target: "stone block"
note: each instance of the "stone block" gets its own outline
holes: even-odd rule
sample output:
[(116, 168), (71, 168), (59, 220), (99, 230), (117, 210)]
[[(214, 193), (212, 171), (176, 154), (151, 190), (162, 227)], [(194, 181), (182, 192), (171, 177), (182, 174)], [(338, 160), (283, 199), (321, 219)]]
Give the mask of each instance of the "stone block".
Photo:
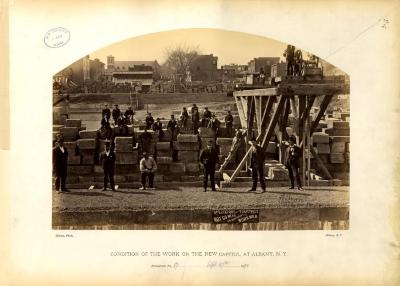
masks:
[(94, 176), (92, 175), (88, 175), (86, 176), (79, 176), (79, 183), (82, 184), (88, 184), (88, 187), (89, 185), (94, 183)]
[(91, 174), (93, 171), (93, 165), (76, 165), (78, 166), (72, 165), (74, 166), (68, 166), (67, 173), (68, 171), (68, 175), (84, 175)]
[(187, 173), (198, 173), (200, 169), (199, 168), (199, 163), (185, 163), (185, 168)]
[(344, 142), (349, 143), (350, 141), (350, 136), (331, 136), (330, 138), (330, 142), (334, 143), (337, 142)]
[(119, 145), (131, 145), (132, 147), (133, 141), (132, 137), (127, 137), (117, 136), (116, 138), (115, 136), (115, 141), (114, 141), (116, 146)]
[(231, 147), (233, 139), (234, 138), (217, 138), (216, 143), (217, 145), (222, 146), (227, 146)]
[(345, 149), (346, 143), (344, 142), (334, 142), (332, 143), (331, 144), (331, 153), (345, 153)]
[(282, 167), (271, 167), (269, 168), (268, 169), (268, 177), (273, 180), (276, 181), (284, 181), (289, 180), (288, 170)]
[(154, 178), (154, 182), (163, 182), (164, 180), (164, 175), (160, 174), (155, 174)]
[(80, 150), (89, 149), (94, 150), (96, 146), (96, 140), (94, 139), (81, 139), (77, 140), (77, 146), (78, 146)]
[(170, 142), (157, 142), (156, 145), (157, 152), (162, 151), (162, 150), (165, 151), (170, 151), (171, 149)]
[(347, 152), (350, 152), (350, 142), (346, 142), (345, 145), (346, 143), (345, 147), (345, 151)]
[(66, 119), (65, 125), (67, 126), (65, 127), (75, 127), (80, 128), (81, 126), (81, 120), (79, 119)]
[(64, 148), (66, 148), (68, 152), (69, 156), (74, 155), (75, 153), (76, 148), (77, 146), (77, 142), (75, 141), (65, 141), (64, 144)]
[(312, 136), (312, 142), (315, 143), (329, 143), (329, 135), (325, 133), (321, 132), (315, 132)]
[(351, 153), (347, 152), (345, 154), (345, 159), (348, 164), (350, 161), (350, 154)]
[(266, 152), (267, 153), (274, 153), (276, 152), (277, 144), (278, 143), (274, 142), (270, 141), (267, 147)]
[(115, 145), (115, 151), (118, 152), (133, 152), (133, 148), (132, 144), (124, 145), (122, 145), (118, 144), (120, 145)]
[(174, 140), (173, 145), (174, 150), (183, 151), (197, 151), (200, 149), (200, 145), (199, 142), (179, 142), (175, 141)]
[(60, 133), (63, 137), (66, 142), (69, 139), (76, 140), (76, 139), (78, 135), (78, 127), (63, 127), (61, 128), (60, 129)]
[(141, 178), (140, 173), (138, 172), (136, 173), (123, 176), (125, 177), (125, 181), (128, 182), (140, 182)]
[(118, 174), (134, 174), (139, 172), (139, 165), (136, 163), (132, 163), (132, 162), (129, 164), (116, 164), (115, 167), (115, 173)]
[(66, 179), (66, 183), (69, 184), (78, 184), (79, 182), (79, 177), (77, 176), (72, 176), (68, 175)]
[(68, 165), (79, 165), (81, 162), (81, 156), (70, 155), (69, 153), (68, 158)]
[(161, 142), (170, 142), (172, 139), (172, 135), (170, 131), (171, 130), (163, 129), (163, 137), (161, 138)]
[(190, 162), (198, 161), (199, 152), (197, 151), (178, 151), (178, 159), (179, 161)]
[(94, 153), (90, 154), (90, 153), (86, 154), (81, 154), (81, 165), (93, 165), (95, 161), (94, 157)]
[(179, 162), (175, 162), (171, 164), (169, 164), (169, 171), (174, 174), (181, 174), (185, 173), (185, 163)]
[(64, 127), (64, 125), (53, 125), (53, 131), (59, 132), (62, 127)]
[(97, 131), (95, 130), (90, 131), (84, 130), (83, 131), (79, 131), (79, 137), (82, 139), (96, 139), (97, 135)]
[(215, 137), (215, 133), (213, 129), (204, 127), (200, 127), (199, 129), (198, 127), (199, 136), (200, 138), (207, 137)]
[(153, 155), (155, 154), (155, 143), (151, 143), (146, 145), (141, 145), (141, 149), (142, 153), (144, 152), (148, 152), (146, 153)]
[(212, 142), (213, 145), (215, 145), (215, 142), (213, 137), (203, 137), (205, 138), (200, 138), (201, 142), (200, 143), (200, 148), (202, 149), (206, 148), (208, 142)]
[(343, 121), (334, 121), (332, 122), (333, 124), (333, 128), (336, 129), (349, 129), (349, 122)]
[(333, 122), (335, 121), (339, 121), (339, 119), (337, 118), (326, 118), (325, 121), (327, 125), (327, 128), (333, 128)]
[[(317, 152), (320, 156), (320, 154), (329, 154), (331, 153), (330, 144), (323, 143), (319, 143), (317, 144), (316, 145)], [(328, 139), (329, 141), (329, 136)]]
[(177, 139), (178, 142), (183, 143), (194, 143), (198, 142), (198, 137), (197, 135), (187, 134), (178, 134)]
[(138, 164), (138, 152), (116, 152), (116, 164), (121, 165), (125, 165)]
[(340, 129), (328, 128), (324, 130), (326, 131), (325, 132), (330, 136), (350, 136), (350, 129)]
[(157, 150), (157, 157), (171, 157), (172, 155), (172, 150)]
[(350, 118), (350, 113), (348, 112), (342, 112), (341, 115), (341, 120), (346, 121)]
[(172, 157), (169, 157), (157, 156), (157, 164), (169, 164), (173, 162)]
[(94, 168), (94, 173), (97, 174), (102, 174), (103, 172), (103, 167), (100, 165), (95, 165)]
[(342, 153), (331, 153), (330, 156), (330, 163), (334, 164), (338, 164), (346, 162), (345, 161), (344, 154)]

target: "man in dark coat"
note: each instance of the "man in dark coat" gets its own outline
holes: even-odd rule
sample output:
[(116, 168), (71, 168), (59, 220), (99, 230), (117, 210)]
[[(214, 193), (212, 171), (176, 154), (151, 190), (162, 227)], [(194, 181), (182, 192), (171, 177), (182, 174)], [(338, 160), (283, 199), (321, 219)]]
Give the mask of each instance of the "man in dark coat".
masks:
[(207, 127), (212, 129), (213, 130), (215, 135), (215, 140), (216, 138), (217, 137), (220, 126), (220, 122), (216, 117), (215, 113), (213, 113), (212, 116), (211, 120), (209, 122)]
[(123, 135), (127, 135), (128, 133), (128, 120), (125, 116), (121, 114), (118, 119), (117, 122), (118, 128), (119, 126), (120, 134)]
[(155, 123), (153, 125), (153, 131), (159, 132), (158, 133), (159, 141), (161, 141), (164, 135), (163, 126), (161, 121), (160, 118), (157, 118)]
[(197, 134), (198, 132), (199, 124), (200, 120), (200, 116), (197, 108), (192, 108), (192, 123), (194, 134)]
[(106, 191), (107, 189), (108, 180), (110, 181), (111, 191), (115, 191), (114, 177), (115, 169), (115, 165), (116, 157), (115, 153), (111, 150), (111, 145), (110, 141), (106, 141), (105, 144), (105, 151), (103, 151), (100, 155), (100, 161), (103, 167), (104, 175), (104, 187), (102, 191)]
[(303, 190), (300, 178), (299, 170), (300, 162), (299, 164), (299, 159), (302, 155), (302, 150), (296, 144), (296, 137), (292, 135), (289, 139), (289, 143), (287, 145), (287, 141), (282, 143), (287, 146), (285, 156), (285, 164), (289, 172), (289, 176), (291, 184), (291, 185), (290, 189), (294, 189), (294, 178), (296, 178), (297, 186), (298, 186), (298, 190)]
[(147, 129), (149, 130), (149, 129), (151, 130), (154, 123), (154, 119), (151, 114), (152, 113), (147, 113), (145, 120), (145, 124)]
[(171, 117), (167, 125), (167, 129), (170, 130), (171, 134), (172, 140), (175, 141), (177, 136), (179, 125), (178, 127), (178, 123), (175, 118), (173, 114), (171, 114)]
[(133, 112), (135, 111), (133, 111), (131, 106), (130, 105), (126, 111), (125, 111), (124, 115), (127, 120), (128, 125), (129, 124), (133, 124), (133, 117), (135, 113)]
[(250, 160), (250, 165), (252, 176), (252, 182), (253, 180), (252, 188), (248, 191), (256, 191), (258, 178), (263, 192), (267, 191), (266, 190), (265, 177), (264, 172), (264, 168), (265, 152), (261, 146), (257, 144), (256, 140), (254, 137), (250, 142), (251, 147)]
[(145, 153), (151, 153), (150, 150), (152, 138), (152, 135), (149, 131), (148, 133), (148, 128), (147, 130), (146, 126), (144, 131), (139, 137), (142, 148), (142, 154)]
[(180, 115), (181, 125), (182, 128), (185, 128), (187, 121), (189, 117), (189, 115), (187, 111), (186, 107), (183, 107), (182, 111)]
[(210, 177), (210, 183), (212, 191), (216, 191), (215, 186), (215, 173), (216, 165), (218, 162), (219, 158), (217, 149), (213, 147), (213, 143), (214, 142), (211, 141), (207, 142), (207, 147), (201, 151), (199, 158), (199, 160), (203, 166), (204, 170), (204, 179), (203, 183), (204, 191), (205, 193), (207, 191), (208, 177)]
[(212, 115), (208, 108), (209, 107), (205, 107), (204, 109), (202, 121), (202, 127), (207, 127), (211, 118)]
[(231, 111), (229, 110), (228, 109), (227, 114), (225, 117), (225, 126), (229, 137), (231, 137), (233, 132), (233, 116), (231, 115)]
[[(53, 168), (56, 178), (55, 183), (55, 187), (58, 192), (69, 192), (66, 188), (67, 169), (68, 157), (68, 152), (66, 148), (64, 146), (64, 141), (62, 137), (59, 137), (54, 148), (53, 149)], [(61, 191), (60, 189), (61, 186)]]
[(111, 112), (110, 109), (109, 109), (107, 104), (105, 104), (104, 109), (102, 111), (102, 118), (104, 118), (106, 116), (108, 120), (109, 120), (111, 116)]
[(119, 108), (118, 109), (118, 104), (116, 104), (115, 103), (114, 108), (112, 111), (112, 115), (114, 122), (115, 125), (117, 125), (117, 121), (120, 116), (121, 112)]

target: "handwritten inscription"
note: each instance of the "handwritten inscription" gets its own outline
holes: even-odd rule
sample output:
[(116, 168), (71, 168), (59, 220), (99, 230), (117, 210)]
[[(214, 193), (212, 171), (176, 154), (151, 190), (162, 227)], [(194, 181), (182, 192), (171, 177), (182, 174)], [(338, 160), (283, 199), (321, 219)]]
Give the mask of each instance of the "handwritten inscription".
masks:
[(254, 223), (259, 222), (259, 210), (257, 209), (237, 209), (235, 210), (214, 210), (212, 214), (214, 224), (215, 223)]

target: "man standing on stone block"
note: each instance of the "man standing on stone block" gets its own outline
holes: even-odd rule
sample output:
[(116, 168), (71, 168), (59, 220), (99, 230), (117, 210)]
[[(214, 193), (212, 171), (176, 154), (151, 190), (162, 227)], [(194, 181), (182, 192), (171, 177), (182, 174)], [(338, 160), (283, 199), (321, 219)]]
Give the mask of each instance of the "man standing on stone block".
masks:
[(212, 129), (214, 132), (214, 140), (216, 140), (220, 126), (220, 122), (216, 117), (215, 113), (213, 113), (212, 116), (211, 120), (209, 122), (207, 127)]
[(302, 155), (302, 151), (301, 148), (296, 145), (296, 137), (292, 135), (289, 139), (289, 143), (288, 143), (284, 141), (281, 143), (286, 146), (285, 161), (285, 166), (287, 167), (289, 174), (291, 185), (290, 189), (294, 189), (294, 178), (296, 178), (297, 186), (298, 186), (298, 190), (303, 190), (300, 178), (299, 169), (300, 164), (299, 160)]
[(198, 134), (199, 123), (200, 121), (200, 117), (197, 107), (196, 108), (192, 107), (192, 125), (194, 133), (194, 134)]
[(116, 157), (115, 153), (111, 150), (111, 142), (109, 141), (105, 141), (105, 151), (101, 153), (100, 157), (100, 161), (103, 167), (104, 175), (104, 187), (102, 191), (106, 191), (107, 189), (108, 180), (110, 181), (111, 191), (115, 191), (114, 177), (115, 169), (115, 165)]
[(163, 128), (162, 123), (160, 118), (157, 118), (155, 123), (153, 125), (153, 131), (158, 131), (159, 142), (160, 140), (161, 142), (164, 135), (164, 132), (162, 128)]
[(225, 124), (227, 132), (229, 137), (231, 137), (233, 132), (233, 116), (231, 115), (231, 111), (229, 110), (228, 109), (227, 114), (225, 117)]
[(187, 121), (189, 117), (189, 115), (187, 111), (186, 107), (183, 107), (183, 108), (180, 115), (181, 125), (182, 128), (185, 128), (186, 126)]
[(108, 120), (109, 120), (111, 116), (111, 112), (110, 109), (109, 109), (107, 104), (105, 104), (104, 109), (102, 111), (102, 117), (103, 119), (106, 115), (107, 119)]
[(128, 125), (129, 124), (133, 124), (133, 119), (135, 114), (134, 111), (133, 111), (131, 106), (130, 105), (126, 111), (125, 111), (124, 115), (127, 120)]
[(258, 144), (257, 143), (255, 138), (252, 138), (250, 142), (251, 147), (250, 160), (250, 165), (252, 176), (252, 188), (247, 191), (251, 192), (255, 192), (257, 187), (257, 183), (258, 179), (259, 179), (262, 190), (262, 192), (266, 192), (266, 188), (264, 170), (265, 152), (262, 147)]
[[(55, 185), (57, 192), (69, 192), (66, 188), (67, 169), (68, 157), (68, 152), (67, 150), (64, 146), (64, 141), (62, 137), (59, 137), (54, 148), (53, 149), (53, 170), (56, 176)], [(61, 191), (60, 189), (61, 186)]]
[(208, 141), (207, 143), (207, 147), (201, 151), (199, 159), (200, 163), (203, 165), (204, 171), (204, 179), (203, 183), (204, 191), (205, 193), (207, 191), (208, 177), (210, 177), (210, 182), (212, 191), (216, 191), (215, 186), (215, 173), (216, 165), (218, 162), (219, 156), (218, 158), (218, 153), (217, 149), (213, 147), (213, 143), (212, 141)]
[(152, 129), (152, 127), (154, 123), (154, 119), (151, 114), (152, 113), (147, 113), (146, 117), (145, 118), (145, 124), (147, 129)]
[(114, 121), (115, 126), (117, 125), (117, 121), (120, 116), (121, 112), (119, 108), (118, 109), (118, 104), (116, 104), (115, 103), (114, 108), (112, 112), (112, 116)]
[(141, 181), (142, 187), (141, 185), (140, 190), (145, 190), (146, 188), (146, 181), (148, 177), (148, 188), (149, 190), (153, 190), (155, 189), (153, 184), (154, 180), (155, 173), (157, 169), (157, 165), (154, 159), (148, 155), (149, 154), (145, 152), (144, 154), (143, 152), (143, 157), (140, 161), (139, 165), (141, 174)]

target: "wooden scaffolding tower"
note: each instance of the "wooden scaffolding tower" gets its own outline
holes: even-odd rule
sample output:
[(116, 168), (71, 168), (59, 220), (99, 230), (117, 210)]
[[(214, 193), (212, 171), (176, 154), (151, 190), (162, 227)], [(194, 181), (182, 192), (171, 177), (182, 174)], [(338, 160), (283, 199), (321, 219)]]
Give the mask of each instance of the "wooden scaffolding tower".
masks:
[[(275, 134), (279, 143), (289, 138), (286, 129), (290, 109), (297, 123), (293, 133), (297, 136), (299, 146), (303, 147), (302, 172), (303, 182), (305, 182), (306, 169), (310, 171), (310, 152), (315, 159), (320, 169), (328, 180), (333, 178), (319, 157), (316, 151), (310, 143), (312, 134), (316, 131), (319, 123), (334, 95), (349, 93), (349, 85), (345, 82), (343, 77), (329, 77), (331, 78), (313, 82), (306, 82), (303, 80), (290, 79), (280, 83), (279, 87), (273, 87), (261, 89), (255, 89), (236, 91), (233, 93), (235, 99), (242, 127), (247, 130), (247, 141), (256, 134), (256, 140), (265, 151), (268, 146), (270, 139)], [(233, 182), (240, 172), (247, 164), (251, 150), (247, 147), (247, 152), (231, 176), (223, 173), (227, 164), (223, 164), (219, 171), (227, 182)], [(318, 110), (311, 119), (310, 112), (313, 107), (319, 109)], [(280, 148), (280, 160), (283, 164), (284, 156), (282, 148)], [(226, 161), (230, 160), (229, 156)]]

